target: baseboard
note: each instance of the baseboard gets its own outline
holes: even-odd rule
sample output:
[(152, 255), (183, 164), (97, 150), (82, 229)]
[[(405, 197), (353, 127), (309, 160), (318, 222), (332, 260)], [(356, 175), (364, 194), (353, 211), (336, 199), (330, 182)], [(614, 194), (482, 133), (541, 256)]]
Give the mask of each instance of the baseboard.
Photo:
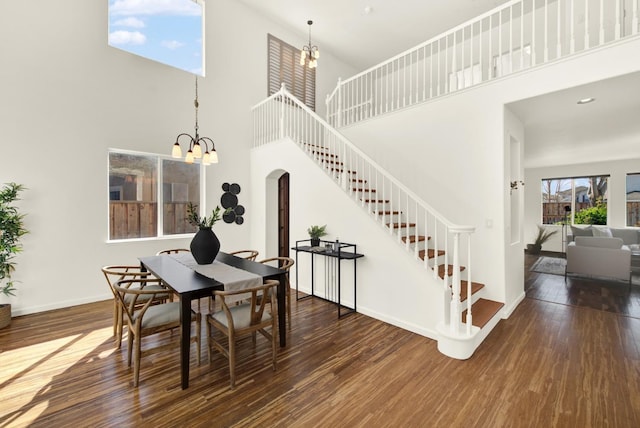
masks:
[(526, 295), (527, 294), (523, 291), (509, 306), (506, 306), (502, 309), (501, 314), (502, 319), (506, 319), (510, 317), (520, 303), (525, 299)]
[(15, 308), (15, 305), (12, 306), (12, 317), (20, 316), (60, 309), (85, 304), (108, 300), (113, 300), (113, 295), (110, 293), (104, 293), (106, 294), (83, 298), (82, 299), (68, 300), (49, 305), (45, 305), (19, 308)]

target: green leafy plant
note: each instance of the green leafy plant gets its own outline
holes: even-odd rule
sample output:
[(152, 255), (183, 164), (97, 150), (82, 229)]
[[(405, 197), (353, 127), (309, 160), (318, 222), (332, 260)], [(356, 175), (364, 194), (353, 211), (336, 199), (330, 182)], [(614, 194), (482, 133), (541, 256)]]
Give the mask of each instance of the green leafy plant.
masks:
[(221, 214), (221, 209), (219, 205), (213, 210), (211, 216), (206, 216), (200, 217), (197, 209), (198, 205), (189, 202), (187, 208), (187, 217), (186, 219), (191, 225), (196, 226), (200, 229), (208, 229), (212, 227), (215, 223), (221, 219), (223, 214), (227, 212), (228, 210)]
[(576, 224), (584, 224), (603, 225), (607, 225), (607, 206), (600, 200), (598, 200), (595, 206), (583, 209), (575, 213), (574, 222)]
[(323, 236), (327, 235), (326, 229), (326, 225), (321, 226), (315, 225), (311, 225), (307, 230), (307, 231), (309, 235), (312, 239), (318, 239)]
[(24, 215), (19, 213), (13, 203), (18, 200), (20, 192), (24, 190), (24, 186), (14, 183), (6, 183), (0, 191), (0, 293), (7, 295), (14, 295), (14, 283), (11, 279), (12, 274), (15, 269), (15, 262), (13, 261), (16, 254), (22, 251), (22, 246), (19, 241), (22, 236), (29, 232), (24, 228)]
[(540, 247), (554, 235), (559, 232), (557, 231), (559, 230), (552, 230), (545, 228), (542, 226), (538, 225), (538, 233), (534, 242), (534, 245)]

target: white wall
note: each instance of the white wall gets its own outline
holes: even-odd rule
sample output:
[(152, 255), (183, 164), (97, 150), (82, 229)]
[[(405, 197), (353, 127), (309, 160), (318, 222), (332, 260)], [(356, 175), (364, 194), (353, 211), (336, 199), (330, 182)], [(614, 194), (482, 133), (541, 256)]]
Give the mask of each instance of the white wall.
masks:
[[(307, 229), (311, 224), (327, 225), (328, 236), (322, 238), (331, 241), (336, 240), (357, 244), (357, 252), (366, 255), (357, 261), (357, 311), (430, 338), (437, 338), (435, 330), (437, 322), (441, 320), (443, 296), (441, 284), (437, 285), (433, 279), (432, 272), (408, 255), (404, 247), (389, 235), (386, 229), (356, 203), (295, 144), (289, 138), (254, 149), (251, 154), (252, 188), (265, 187), (285, 170), (290, 173), (290, 233), (292, 247), (296, 240), (308, 239)], [(268, 223), (277, 228), (277, 208), (269, 203), (264, 193), (254, 192), (252, 202), (257, 214), (252, 217), (252, 246), (267, 256), (276, 256), (268, 237), (270, 228), (264, 229)], [(295, 271), (299, 276), (298, 288), (309, 294), (311, 287), (310, 254), (300, 252), (298, 262), (291, 271), (292, 287), (295, 287)], [(352, 301), (353, 274), (352, 262), (342, 261), (343, 298), (349, 305)], [(324, 259), (316, 257), (316, 292), (321, 296), (324, 292)]]
[[(604, 49), (599, 49), (549, 64), (520, 72), (499, 80), (487, 83), (405, 110), (362, 123), (340, 130), (349, 138), (400, 180), (454, 223), (475, 225), (473, 265), (477, 280), (486, 284), (490, 298), (505, 302), (508, 308), (514, 305), (523, 293), (524, 277), (517, 278), (518, 282), (513, 284), (521, 257), (507, 258), (506, 252), (523, 250), (527, 235), (518, 250), (509, 244), (507, 233), (509, 219), (505, 210), (509, 203), (509, 177), (504, 165), (509, 156), (505, 151), (505, 104), (518, 100), (640, 70), (640, 41), (637, 37)], [(517, 124), (515, 116), (510, 123)], [(525, 234), (529, 228), (525, 221)]]
[[(109, 298), (110, 294), (99, 268), (105, 264), (137, 263), (137, 257), (152, 254), (163, 248), (188, 246), (190, 238), (107, 243), (107, 149), (112, 148), (168, 154), (178, 132), (194, 132), (194, 77), (190, 74), (107, 46), (107, 1), (62, 0), (57, 2), (2, 2), (0, 6), (0, 34), (3, 44), (0, 72), (0, 127), (3, 139), (0, 147), (0, 183), (15, 181), (27, 187), (20, 205), (31, 233), (23, 238), (24, 251), (18, 258), (14, 280), (19, 281), (16, 297), (0, 299), (12, 303), (14, 316)], [(238, 200), (247, 207), (246, 220), (252, 217), (249, 157), (252, 130), (250, 107), (266, 96), (266, 40), (268, 31), (294, 45), (304, 45), (305, 33), (293, 34), (233, 0), (206, 1), (206, 77), (199, 79), (199, 112), (200, 134), (214, 139), (221, 163), (207, 168), (206, 210), (219, 204), (222, 182), (237, 182), (243, 187)], [(332, 87), (339, 76), (353, 74), (352, 68), (335, 60), (325, 49), (317, 75), (318, 100)], [(224, 251), (248, 247), (251, 240), (249, 226), (230, 225), (220, 222), (215, 227)]]

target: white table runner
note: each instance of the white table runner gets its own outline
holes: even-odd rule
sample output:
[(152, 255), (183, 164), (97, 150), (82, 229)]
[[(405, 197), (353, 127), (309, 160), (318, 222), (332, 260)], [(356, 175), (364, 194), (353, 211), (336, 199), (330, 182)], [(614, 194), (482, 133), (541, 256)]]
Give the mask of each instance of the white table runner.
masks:
[(262, 284), (262, 277), (247, 271), (230, 266), (214, 260), (212, 264), (201, 265), (196, 262), (191, 253), (184, 252), (168, 255), (177, 261), (206, 277), (214, 279), (224, 284), (224, 291), (234, 291), (258, 286)]

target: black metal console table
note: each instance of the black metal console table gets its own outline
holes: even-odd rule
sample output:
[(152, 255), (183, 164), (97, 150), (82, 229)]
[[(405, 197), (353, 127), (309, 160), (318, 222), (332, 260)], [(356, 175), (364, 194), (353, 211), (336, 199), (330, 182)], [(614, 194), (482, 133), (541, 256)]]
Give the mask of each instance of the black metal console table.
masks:
[[(296, 269), (296, 300), (300, 300), (311, 297), (316, 297), (336, 303), (338, 307), (338, 318), (356, 311), (356, 290), (357, 270), (356, 272), (357, 259), (365, 256), (356, 252), (356, 245), (342, 242), (320, 241), (320, 246), (312, 247), (310, 243), (310, 239), (296, 241), (296, 246), (292, 248), (296, 253), (296, 266), (298, 266), (298, 256), (299, 252), (307, 253), (311, 254), (311, 294), (301, 297), (298, 294), (298, 269)], [(354, 276), (353, 281), (353, 308), (343, 305), (341, 301), (341, 260), (352, 260)], [(326, 257), (327, 262), (325, 265), (325, 297), (320, 297), (315, 294), (315, 289), (314, 260), (316, 255)]]

